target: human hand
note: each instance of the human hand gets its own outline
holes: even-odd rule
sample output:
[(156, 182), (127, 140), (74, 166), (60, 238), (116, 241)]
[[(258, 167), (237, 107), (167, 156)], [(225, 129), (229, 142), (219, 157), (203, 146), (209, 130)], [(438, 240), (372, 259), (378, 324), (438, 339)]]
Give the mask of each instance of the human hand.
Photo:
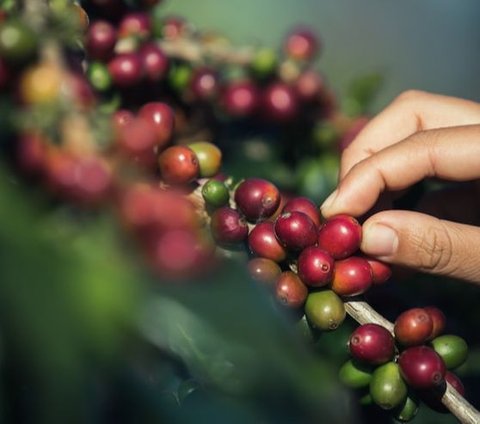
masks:
[[(471, 101), (414, 91), (410, 91), (403, 94), (368, 124), (342, 155), (338, 189), (321, 206), (322, 214), (327, 218), (343, 212), (357, 217), (365, 214), (376, 202), (383, 190), (396, 191), (402, 190), (427, 177), (433, 177), (453, 181), (473, 181), (480, 178), (480, 105)], [(367, 219), (363, 226), (362, 251), (385, 262), (407, 266), (418, 270), (456, 277), (480, 283), (480, 228), (443, 219), (418, 212), (394, 210), (378, 212)], [(460, 212), (460, 214), (449, 213), (448, 218), (456, 220), (467, 215), (470, 225), (479, 217), (480, 205), (479, 186), (473, 183), (439, 198), (440, 203), (429, 201), (428, 210), (433, 213), (439, 209)], [(469, 201), (469, 207), (465, 208), (461, 200)]]

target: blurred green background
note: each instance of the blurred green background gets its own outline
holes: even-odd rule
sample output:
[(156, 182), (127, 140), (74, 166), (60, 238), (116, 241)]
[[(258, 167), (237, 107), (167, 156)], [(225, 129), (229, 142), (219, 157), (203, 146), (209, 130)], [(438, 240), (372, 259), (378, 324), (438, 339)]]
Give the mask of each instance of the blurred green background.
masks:
[(201, 29), (212, 29), (228, 35), (236, 43), (261, 43), (273, 47), (278, 47), (286, 32), (296, 24), (307, 24), (317, 31), (323, 40), (324, 48), (319, 65), (338, 94), (342, 94), (344, 89), (355, 76), (374, 71), (381, 71), (385, 76), (385, 83), (374, 105), (377, 110), (390, 102), (394, 96), (407, 89), (418, 89), (480, 100), (480, 27), (480, 2), (474, 0), (308, 0), (165, 0), (165, 13), (178, 14), (184, 16)]

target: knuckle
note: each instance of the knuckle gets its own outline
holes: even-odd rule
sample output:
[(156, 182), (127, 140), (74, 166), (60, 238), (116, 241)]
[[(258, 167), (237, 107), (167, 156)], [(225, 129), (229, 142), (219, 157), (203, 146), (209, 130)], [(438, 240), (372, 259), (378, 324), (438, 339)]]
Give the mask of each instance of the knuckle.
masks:
[(440, 219), (436, 224), (420, 234), (412, 235), (411, 239), (411, 243), (414, 247), (414, 254), (417, 261), (417, 265), (422, 271), (433, 272), (441, 274), (448, 274), (454, 272), (456, 267), (453, 259), (453, 244), (451, 235)]
[(405, 91), (404, 91), (398, 95), (394, 101), (394, 103), (402, 103), (400, 104), (415, 102), (424, 97), (428, 95), (429, 94), (425, 92), (420, 90), (410, 89)]

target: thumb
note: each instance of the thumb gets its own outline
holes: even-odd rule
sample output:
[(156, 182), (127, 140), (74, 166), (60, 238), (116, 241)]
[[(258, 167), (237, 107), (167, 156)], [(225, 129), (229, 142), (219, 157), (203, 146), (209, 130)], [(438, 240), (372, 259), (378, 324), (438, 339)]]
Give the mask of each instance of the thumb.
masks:
[(361, 247), (362, 251), (385, 262), (414, 268), (420, 271), (444, 275), (480, 283), (480, 229), (476, 227), (443, 220), (427, 215), (415, 212), (405, 211), (384, 211), (371, 216), (363, 225), (363, 237)]

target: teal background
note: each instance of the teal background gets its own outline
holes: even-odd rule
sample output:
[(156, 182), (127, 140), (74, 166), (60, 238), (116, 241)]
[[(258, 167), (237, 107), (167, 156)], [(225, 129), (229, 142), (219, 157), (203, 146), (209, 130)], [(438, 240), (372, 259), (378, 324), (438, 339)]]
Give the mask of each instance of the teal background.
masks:
[(412, 88), (480, 100), (480, 2), (476, 0), (164, 0), (165, 13), (184, 16), (200, 29), (212, 29), (225, 34), (236, 43), (244, 44), (259, 43), (278, 48), (286, 32), (297, 24), (307, 24), (317, 31), (325, 46), (317, 66), (325, 73), (337, 93), (341, 94), (350, 80), (360, 74), (375, 71), (384, 72), (385, 82), (373, 110), (378, 110), (404, 90)]

